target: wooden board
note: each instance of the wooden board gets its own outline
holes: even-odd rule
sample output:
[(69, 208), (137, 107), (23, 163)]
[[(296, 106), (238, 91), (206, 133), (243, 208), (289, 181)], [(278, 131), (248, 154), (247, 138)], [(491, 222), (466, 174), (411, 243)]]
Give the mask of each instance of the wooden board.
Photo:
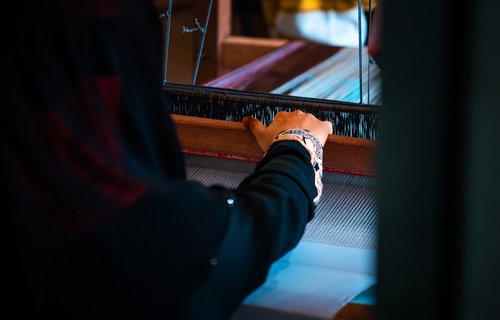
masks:
[(333, 320), (371, 320), (375, 319), (375, 306), (371, 305), (354, 303), (348, 303), (334, 316)]
[[(176, 126), (179, 139), (184, 152), (252, 161), (259, 161), (262, 157), (263, 153), (257, 144), (253, 136), (241, 123), (179, 115), (171, 115)], [(375, 168), (376, 141), (371, 140), (330, 135), (325, 145), (323, 166), (325, 171), (343, 172), (353, 174), (375, 176)]]

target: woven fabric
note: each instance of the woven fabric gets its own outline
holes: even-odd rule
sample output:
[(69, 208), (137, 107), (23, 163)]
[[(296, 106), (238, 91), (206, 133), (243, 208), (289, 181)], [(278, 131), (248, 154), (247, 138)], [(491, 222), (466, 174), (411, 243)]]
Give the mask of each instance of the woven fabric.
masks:
[[(375, 195), (375, 178), (330, 172), (323, 175), (323, 195), (316, 209), (315, 217), (307, 226), (302, 240), (326, 244), (365, 249), (375, 250), (377, 242), (377, 209)], [(196, 181), (206, 186), (217, 185), (234, 188), (244, 179), (250, 168), (248, 164), (219, 159), (203, 159), (187, 158), (187, 167), (186, 171), (188, 180)]]

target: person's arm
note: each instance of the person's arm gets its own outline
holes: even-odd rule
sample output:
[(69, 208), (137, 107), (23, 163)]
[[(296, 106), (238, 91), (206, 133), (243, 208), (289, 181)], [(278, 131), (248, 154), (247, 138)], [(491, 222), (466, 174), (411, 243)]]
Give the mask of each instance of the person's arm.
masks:
[[(321, 192), (321, 157), (322, 147), (332, 129), (331, 123), (318, 120), (311, 115), (297, 111), (293, 113), (280, 113), (269, 127), (265, 127), (255, 119), (245, 119), (244, 123), (255, 136), (262, 149), (268, 151), (253, 174), (246, 178), (236, 190), (230, 194), (232, 211), (228, 229), (221, 244), (214, 257), (216, 262), (208, 279), (196, 293), (192, 301), (193, 319), (226, 319), (251, 291), (264, 282), (271, 264), (295, 246), (302, 236), (306, 223), (313, 218), (315, 207)], [(305, 146), (303, 140), (315, 139), (316, 145), (309, 144)], [(288, 130), (296, 127), (302, 130)], [(272, 142), (278, 136), (279, 141)], [(285, 134), (277, 135), (284, 130)], [(314, 155), (315, 151), (320, 154)]]
[[(249, 176), (235, 189), (226, 189), (218, 187), (206, 188), (196, 183), (179, 180), (168, 183), (166, 189), (159, 192), (151, 189), (136, 206), (141, 209), (121, 217), (119, 226), (123, 237), (119, 241), (124, 247), (124, 259), (121, 263), (131, 259), (141, 262), (135, 266), (126, 268), (129, 279), (135, 279), (130, 288), (140, 288), (142, 283), (154, 283), (159, 289), (142, 292), (136, 299), (139, 305), (147, 305), (153, 301), (161, 301), (173, 311), (194, 292), (191, 300), (190, 311), (192, 319), (226, 319), (249, 293), (264, 281), (271, 264), (295, 246), (301, 238), (306, 224), (314, 216), (315, 200), (321, 191), (314, 181), (317, 173), (314, 168), (310, 151), (296, 140), (297, 136), (293, 134), (273, 143), (273, 138), (281, 131), (293, 128), (309, 129), (318, 139), (320, 149), (331, 129), (331, 124), (300, 112), (279, 114), (270, 126), (265, 128), (255, 119), (245, 122), (255, 135), (263, 150), (267, 150), (266, 156), (258, 165), (254, 173)], [(189, 311), (177, 310), (178, 315)]]

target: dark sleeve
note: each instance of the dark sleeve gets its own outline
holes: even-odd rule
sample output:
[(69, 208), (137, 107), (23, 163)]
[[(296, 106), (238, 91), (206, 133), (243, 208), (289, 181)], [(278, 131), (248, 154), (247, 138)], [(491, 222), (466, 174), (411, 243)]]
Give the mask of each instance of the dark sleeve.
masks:
[(256, 172), (250, 176), (234, 191), (224, 191), (235, 201), (231, 206), (230, 221), (222, 242), (212, 260), (212, 270), (209, 278), (196, 293), (192, 301), (193, 319), (227, 319), (248, 293), (264, 282), (271, 264), (297, 244), (303, 233), (306, 224), (314, 215), (313, 199), (316, 195), (314, 184), (314, 174), (310, 161), (310, 155), (298, 142), (284, 141), (275, 144), (258, 166)]
[[(74, 292), (74, 285), (85, 295), (91, 294), (93, 302), (107, 301), (100, 309), (110, 312), (114, 310), (139, 317), (187, 319), (189, 314), (192, 319), (227, 319), (247, 295), (264, 281), (271, 264), (295, 246), (303, 234), (306, 224), (314, 214), (313, 199), (316, 195), (314, 176), (309, 154), (298, 142), (284, 141), (275, 144), (257, 167), (256, 171), (245, 179), (237, 189), (210, 188), (180, 179), (166, 182), (164, 188), (148, 190), (136, 203), (112, 221), (95, 231), (79, 237), (76, 245), (72, 243), (59, 251), (50, 262), (49, 273), (53, 274), (52, 289), (59, 285), (57, 292)], [(80, 278), (76, 283), (71, 276), (74, 272), (92, 276)], [(94, 313), (90, 309), (88, 317)], [(100, 288), (97, 293), (94, 286)]]
[(254, 173), (249, 175), (236, 190), (217, 187), (206, 188), (197, 183), (180, 180), (168, 182), (163, 190), (150, 190), (125, 214), (114, 222), (120, 251), (112, 251), (120, 258), (115, 262), (122, 266), (118, 277), (120, 283), (126, 283), (131, 290), (124, 295), (131, 305), (148, 309), (160, 316), (167, 310), (169, 315), (183, 320), (189, 313), (191, 319), (228, 319), (248, 294), (264, 282), (271, 264), (295, 246), (303, 234), (307, 222), (313, 217), (315, 208), (313, 200), (317, 192), (314, 185), (314, 174), (309, 153), (297, 141), (283, 141), (274, 144), (265, 157), (258, 165)]

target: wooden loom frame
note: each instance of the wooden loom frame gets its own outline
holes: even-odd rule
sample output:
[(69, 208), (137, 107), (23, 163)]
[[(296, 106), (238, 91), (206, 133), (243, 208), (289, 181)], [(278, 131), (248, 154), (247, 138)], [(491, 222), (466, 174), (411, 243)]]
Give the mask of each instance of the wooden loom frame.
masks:
[[(183, 153), (256, 162), (262, 158), (263, 153), (252, 134), (246, 130), (241, 123), (173, 114), (172, 118), (176, 128)], [(235, 36), (231, 36), (231, 0), (221, 0), (214, 3), (212, 22), (209, 27), (212, 31), (207, 37), (207, 56), (201, 68), (200, 73), (220, 75), (245, 64), (286, 44), (288, 40), (278, 39), (266, 39)], [(375, 176), (375, 163), (377, 144), (375, 140), (329, 135), (324, 148), (324, 171), (371, 176)], [(335, 315), (334, 320), (368, 320), (374, 317), (374, 306), (349, 302)], [(206, 1), (200, 1), (196, 6), (198, 12), (205, 9)], [(207, 86), (204, 90), (211, 91)]]
[[(232, 9), (231, 0), (220, 0), (215, 2), (206, 42), (207, 57), (201, 67), (200, 73), (220, 75), (247, 63), (288, 43), (285, 39), (269, 39), (235, 36), (231, 35), (231, 17)], [(259, 160), (263, 154), (252, 135), (239, 123), (174, 115), (173, 119), (176, 124), (181, 145), (185, 152), (217, 156), (226, 156), (254, 161)], [(331, 135), (328, 139), (324, 149), (324, 167), (326, 171), (335, 171), (366, 175), (375, 175), (375, 166), (376, 142), (365, 139), (335, 136)], [(208, 1), (200, 1), (196, 3), (195, 11), (202, 13), (207, 7)], [(215, 68), (215, 70), (206, 70), (206, 68)]]
[[(186, 153), (237, 159), (249, 161), (257, 161), (261, 159), (263, 153), (251, 133), (246, 130), (241, 123), (179, 115), (172, 115), (183, 150)], [(329, 135), (324, 150), (324, 171), (331, 171), (373, 176), (375, 175), (374, 160), (376, 148), (376, 142), (365, 139)]]
[[(261, 159), (263, 153), (252, 134), (239, 122), (235, 122), (173, 114), (172, 117), (183, 152), (187, 154), (191, 154), (256, 162)], [(375, 176), (375, 160), (377, 145), (376, 141), (367, 139), (330, 135), (327, 139), (324, 149), (324, 171), (330, 171), (361, 175)], [(340, 309), (334, 317), (334, 320), (364, 320), (373, 319), (375, 312), (375, 306), (352, 302), (348, 302), (344, 307)], [(202, 87), (200, 90), (210, 94), (219, 91), (208, 87)], [(291, 97), (285, 105), (296, 100), (297, 105), (304, 102), (303, 99)], [(283, 105), (283, 99), (277, 98), (272, 105)], [(346, 111), (351, 106), (346, 106)]]
[[(205, 112), (214, 111), (220, 117), (219, 110), (222, 106), (217, 103), (213, 106), (212, 102), (229, 102), (233, 109), (237, 105), (272, 106), (279, 107), (283, 110), (290, 109), (300, 109), (314, 111), (330, 111), (340, 114), (345, 113), (368, 117), (377, 116), (378, 108), (349, 103), (323, 100), (237, 90), (195, 86), (191, 85), (168, 84), (163, 88), (168, 100), (178, 101), (178, 105), (202, 103), (201, 108), (206, 108)], [(176, 126), (177, 132), (183, 151), (188, 153), (244, 160), (256, 162), (260, 160), (263, 153), (252, 134), (246, 130), (241, 123), (207, 118), (194, 117), (184, 111), (181, 115), (177, 115), (173, 109), (172, 118)], [(323, 167), (325, 171), (330, 171), (361, 175), (375, 176), (375, 159), (377, 142), (374, 140), (335, 135), (330, 135), (327, 139), (324, 149)], [(231, 113), (230, 109), (224, 111)]]

